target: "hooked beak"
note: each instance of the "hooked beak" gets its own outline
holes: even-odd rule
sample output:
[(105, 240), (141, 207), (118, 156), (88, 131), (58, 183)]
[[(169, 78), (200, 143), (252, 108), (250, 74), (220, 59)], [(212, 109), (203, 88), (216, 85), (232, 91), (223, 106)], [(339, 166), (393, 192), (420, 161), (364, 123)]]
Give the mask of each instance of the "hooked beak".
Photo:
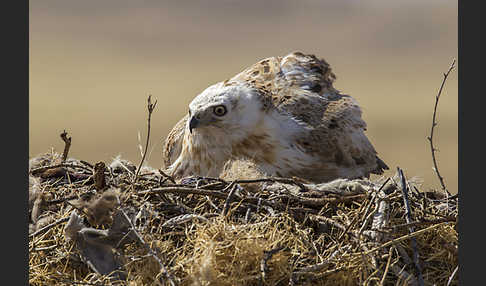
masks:
[(192, 133), (192, 129), (197, 128), (197, 127), (199, 124), (199, 120), (197, 119), (193, 116), (194, 117), (191, 117), (189, 124), (189, 128), (191, 135)]

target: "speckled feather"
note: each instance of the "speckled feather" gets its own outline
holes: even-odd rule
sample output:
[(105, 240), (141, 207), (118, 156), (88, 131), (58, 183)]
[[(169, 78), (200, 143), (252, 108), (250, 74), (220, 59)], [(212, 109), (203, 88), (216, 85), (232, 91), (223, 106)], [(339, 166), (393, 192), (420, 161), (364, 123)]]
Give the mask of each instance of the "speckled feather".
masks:
[[(228, 154), (217, 159), (206, 156), (214, 170), (210, 175), (217, 175), (224, 163), (231, 158), (252, 159), (267, 175), (294, 176), (317, 182), (329, 181), (341, 177), (349, 178), (368, 177), (370, 173), (382, 174), (384, 169), (388, 169), (385, 163), (377, 157), (376, 151), (364, 133), (367, 124), (362, 120), (360, 107), (352, 97), (342, 94), (332, 86), (336, 78), (327, 62), (312, 55), (306, 55), (300, 52), (295, 52), (283, 57), (273, 57), (262, 60), (246, 69), (232, 78), (216, 84), (213, 92), (209, 95), (200, 95), (190, 104), (200, 106), (221, 95), (212, 94), (235, 87), (239, 90), (243, 88), (254, 95), (253, 99), (259, 101), (260, 111), (263, 115), (265, 124), (261, 123), (228, 144), (221, 143), (223, 154)], [(180, 176), (193, 174), (208, 175), (197, 161), (187, 145), (194, 141), (187, 129), (187, 115), (176, 124), (168, 136), (164, 150), (164, 162), (166, 167), (176, 175)], [(199, 143), (197, 150), (204, 148), (204, 144)], [(227, 124), (224, 129), (236, 128)], [(210, 141), (211, 136), (205, 136), (206, 140)], [(272, 129), (283, 128), (279, 132)], [(216, 148), (218, 144), (208, 144)], [(194, 162), (183, 162), (191, 159)], [(220, 160), (225, 162), (213, 162)]]
[(164, 168), (168, 168), (171, 164), (171, 163), (175, 161), (179, 155), (181, 151), (182, 145), (182, 140), (186, 126), (188, 118), (187, 113), (183, 118), (179, 120), (169, 133), (165, 141), (163, 152), (163, 158)]

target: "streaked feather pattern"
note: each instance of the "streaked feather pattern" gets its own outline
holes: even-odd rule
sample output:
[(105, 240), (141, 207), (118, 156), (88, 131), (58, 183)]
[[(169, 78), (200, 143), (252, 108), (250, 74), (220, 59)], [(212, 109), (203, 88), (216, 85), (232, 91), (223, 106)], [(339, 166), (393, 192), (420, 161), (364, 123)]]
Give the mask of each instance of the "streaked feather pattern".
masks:
[[(195, 98), (190, 105), (190, 110), (201, 118), (201, 126), (193, 133), (189, 132), (188, 124), (189, 114), (180, 120), (168, 135), (164, 150), (164, 164), (177, 177), (192, 175), (218, 176), (225, 162), (231, 159), (240, 158), (253, 160), (263, 173), (276, 176), (294, 176), (316, 182), (324, 182), (339, 178), (368, 177), (371, 173), (380, 174), (389, 167), (377, 157), (377, 153), (365, 134), (366, 124), (361, 117), (361, 110), (358, 104), (351, 96), (342, 94), (332, 86), (336, 78), (327, 62), (312, 55), (306, 55), (300, 52), (294, 52), (284, 57), (273, 57), (261, 60), (230, 79), (211, 86)], [(229, 110), (227, 115), (220, 118), (211, 113), (215, 105), (223, 105)]]

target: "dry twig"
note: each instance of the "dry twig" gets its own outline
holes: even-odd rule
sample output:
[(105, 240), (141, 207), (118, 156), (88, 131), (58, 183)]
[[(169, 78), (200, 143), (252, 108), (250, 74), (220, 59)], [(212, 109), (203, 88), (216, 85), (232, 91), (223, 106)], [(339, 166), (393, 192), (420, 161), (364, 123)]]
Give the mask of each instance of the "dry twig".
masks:
[[(412, 218), (411, 211), (409, 203), (408, 194), (408, 190), (405, 177), (402, 170), (397, 166), (397, 171), (399, 175), (401, 182), (401, 187), (402, 191), (405, 210), (405, 216), (407, 223), (411, 224), (413, 220)], [(417, 281), (419, 285), (424, 285), (423, 275), (422, 274), (422, 270), (419, 261), (419, 256), (416, 238), (414, 237), (411, 238), (411, 243), (413, 251), (413, 260), (416, 272), (417, 270), (418, 281)], [(414, 227), (409, 225), (409, 233), (414, 233)]]
[(451, 275), (448, 280), (447, 286), (449, 286), (451, 283), (458, 270), (458, 266), (456, 266), (456, 267)]
[(233, 199), (235, 191), (239, 188), (238, 184), (233, 184), (233, 185), (227, 197), (223, 207), (222, 214), (220, 215), (225, 216), (226, 216), (228, 212), (230, 204)]
[(45, 226), (40, 229), (39, 229), (33, 233), (29, 235), (29, 238), (32, 238), (43, 232), (44, 232), (54, 227), (55, 226), (64, 222), (67, 222), (69, 219), (69, 217), (64, 217), (66, 218), (61, 218), (50, 224)]
[(172, 184), (176, 184), (176, 183), (172, 176), (169, 175), (162, 171), (162, 169), (158, 169), (158, 171), (161, 175), (169, 180)]
[(123, 216), (128, 224), (130, 225), (130, 229), (135, 235), (139, 241), (145, 248), (148, 252), (148, 254), (154, 258), (157, 262), (158, 263), (163, 275), (165, 275), (167, 279), (168, 279), (171, 286), (175, 286), (176, 285), (171, 276), (162, 262), (155, 252), (152, 249), (145, 241), (141, 235), (138, 232), (130, 219), (127, 215), (123, 210), (119, 210), (122, 212)]
[(156, 106), (157, 102), (157, 99), (152, 105), (151, 100), (151, 95), (149, 95), (147, 100), (148, 102), (147, 107), (148, 111), (147, 128), (148, 129), (147, 134), (146, 143), (142, 158), (137, 169), (134, 180), (133, 179), (134, 184), (137, 180), (139, 175), (140, 170), (145, 159), (146, 155), (148, 151), (148, 147), (149, 143), (151, 126), (151, 117), (152, 113)]
[(260, 264), (261, 278), (261, 279), (264, 284), (269, 271), (267, 263), (272, 257), (274, 255), (285, 248), (285, 246), (279, 246), (281, 247), (277, 247), (268, 251), (264, 251), (264, 254)]
[(64, 163), (67, 158), (68, 154), (71, 144), (71, 137), (68, 137), (67, 135), (68, 133), (64, 130), (60, 135), (61, 139), (65, 142), (65, 145), (62, 157), (62, 163), (63, 161)]
[(456, 60), (454, 59), (452, 63), (447, 72), (443, 74), (443, 80), (437, 95), (435, 98), (434, 112), (433, 113), (432, 124), (430, 134), (431, 135), (427, 138), (430, 144), (430, 148), (431, 150), (434, 167), (434, 170), (436, 173), (440, 182), (442, 189), (446, 194), (447, 198), (451, 195), (449, 191), (447, 189), (445, 185), (444, 180), (439, 171), (436, 159), (435, 153), (437, 150), (434, 146), (433, 141), (434, 129), (437, 124), (436, 120), (436, 116), (437, 108), (440, 96), (445, 83), (447, 78), (448, 77), (450, 72), (454, 69)]
[[(124, 223), (122, 228), (105, 225), (96, 225), (96, 229), (106, 227), (122, 239), (111, 242), (122, 259), (128, 275), (127, 282), (135, 281), (137, 285), (159, 284), (238, 285), (273, 285), (294, 284), (321, 285), (392, 284), (396, 282), (419, 286), (417, 273), (407, 267), (414, 265), (412, 246), (404, 241), (416, 237), (422, 260), (429, 261), (422, 268), (425, 284), (447, 285), (449, 279), (455, 284), (458, 275), (452, 272), (457, 265), (457, 234), (453, 227), (457, 211), (446, 215), (444, 208), (436, 208), (444, 202), (433, 195), (428, 196), (408, 195), (410, 220), (406, 220), (407, 210), (403, 206), (399, 179), (395, 184), (358, 180), (348, 182), (362, 185), (364, 192), (344, 191), (337, 185), (305, 183), (305, 190), (291, 179), (270, 178), (228, 181), (216, 178), (200, 177), (176, 184), (155, 169), (138, 173), (137, 191), (132, 190), (134, 173), (120, 167), (105, 180), (119, 190), (124, 214), (118, 213)], [(61, 277), (80, 284), (101, 283), (112, 285), (107, 276), (93, 273), (85, 262), (77, 260), (65, 246), (63, 229), (55, 226), (63, 221), (58, 221), (44, 228), (38, 223), (39, 231), (29, 236), (29, 281), (32, 286), (56, 283)], [(87, 199), (92, 185), (70, 184), (64, 177), (57, 181), (39, 179), (34, 188), (50, 195), (45, 208), (41, 208), (39, 217), (63, 217), (72, 211), (68, 201), (76, 198)], [(84, 173), (88, 166), (72, 158), (70, 173), (74, 176)], [(385, 201), (388, 206), (386, 219), (372, 224)], [(384, 243), (371, 237), (372, 232), (386, 234)], [(289, 250), (272, 256), (277, 245)], [(256, 191), (257, 184), (247, 189), (245, 184), (263, 183)], [(403, 228), (415, 226), (416, 231), (411, 233)], [(139, 258), (152, 256), (148, 262)], [(238, 185), (244, 188), (236, 191)]]
[(94, 167), (94, 174), (93, 176), (96, 190), (101, 191), (105, 189), (106, 187), (106, 181), (104, 171), (105, 173), (105, 163), (101, 161), (97, 163), (96, 163)]
[(376, 251), (402, 241), (425, 233), (441, 226), (447, 223), (448, 222), (443, 222), (445, 223), (441, 223), (433, 225), (428, 227), (400, 237), (389, 241), (366, 252), (363, 254), (368, 254)]
[(90, 174), (92, 173), (92, 169), (82, 165), (71, 164), (67, 163), (61, 163), (63, 164), (58, 164), (41, 167), (30, 170), (30, 174), (35, 175), (41, 174), (43, 172), (47, 170), (54, 169), (62, 167), (77, 169), (76, 168), (82, 169), (89, 172)]
[(390, 247), (388, 254), (388, 258), (384, 273), (380, 282), (380, 285), (384, 285), (385, 279), (387, 275), (391, 261), (393, 252), (393, 247)]

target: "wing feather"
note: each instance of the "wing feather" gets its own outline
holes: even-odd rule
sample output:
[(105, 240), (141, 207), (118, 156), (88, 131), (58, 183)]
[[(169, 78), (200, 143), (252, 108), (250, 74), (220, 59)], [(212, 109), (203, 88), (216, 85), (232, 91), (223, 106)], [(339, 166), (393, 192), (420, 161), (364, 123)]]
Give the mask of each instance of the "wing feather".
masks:
[[(233, 77), (223, 82), (224, 85), (245, 84), (257, 91), (263, 104), (264, 111), (271, 112), (276, 110), (280, 113), (289, 115), (304, 126), (306, 131), (293, 138), (293, 145), (318, 159), (319, 164), (312, 165), (307, 169), (296, 171), (293, 175), (299, 176), (316, 181), (324, 181), (341, 177), (368, 177), (370, 173), (381, 174), (389, 167), (378, 157), (377, 153), (365, 134), (366, 124), (361, 117), (361, 109), (355, 100), (348, 95), (342, 94), (332, 86), (336, 78), (328, 63), (323, 59), (319, 59), (313, 55), (307, 55), (300, 52), (294, 52), (284, 57), (272, 57), (264, 59), (249, 67)], [(180, 153), (185, 124), (188, 116), (186, 114), (174, 127), (167, 137), (164, 149), (164, 162), (167, 167), (175, 161)]]
[[(273, 57), (262, 60), (243, 71), (224, 83), (229, 85), (243, 82), (256, 89), (261, 95), (267, 110), (275, 109), (282, 113), (286, 113), (306, 126), (309, 132), (300, 134), (295, 139), (295, 143), (305, 152), (319, 157), (323, 166), (312, 166), (329, 170), (329, 177), (339, 176), (350, 177), (358, 177), (367, 176), (371, 173), (382, 174), (384, 169), (388, 169), (385, 163), (377, 157), (377, 152), (365, 134), (366, 124), (362, 119), (360, 106), (351, 96), (340, 93), (333, 85), (336, 77), (328, 63), (323, 59), (319, 59), (313, 55), (307, 55), (300, 52), (294, 52), (284, 57)], [(316, 172), (312, 170), (306, 170), (307, 174)], [(323, 175), (316, 173), (315, 178)]]
[(179, 120), (169, 133), (165, 141), (163, 152), (163, 156), (164, 168), (168, 168), (177, 158), (181, 152), (184, 134), (186, 123), (188, 119), (187, 113), (183, 118)]

